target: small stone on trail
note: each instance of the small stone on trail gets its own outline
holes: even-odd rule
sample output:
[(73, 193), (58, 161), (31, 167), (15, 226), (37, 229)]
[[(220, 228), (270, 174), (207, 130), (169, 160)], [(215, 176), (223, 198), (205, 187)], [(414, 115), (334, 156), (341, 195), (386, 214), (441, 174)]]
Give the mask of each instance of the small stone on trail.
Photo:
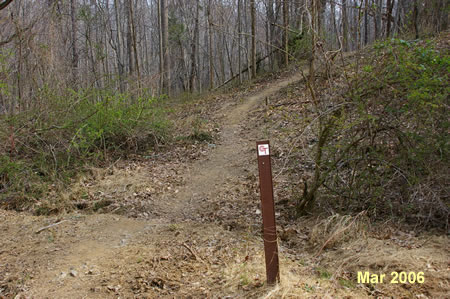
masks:
[(109, 291), (116, 292), (121, 289), (121, 285), (116, 285), (118, 286), (107, 286), (107, 288)]
[(76, 277), (78, 274), (78, 272), (74, 270), (72, 270), (71, 269), (70, 274), (72, 277)]

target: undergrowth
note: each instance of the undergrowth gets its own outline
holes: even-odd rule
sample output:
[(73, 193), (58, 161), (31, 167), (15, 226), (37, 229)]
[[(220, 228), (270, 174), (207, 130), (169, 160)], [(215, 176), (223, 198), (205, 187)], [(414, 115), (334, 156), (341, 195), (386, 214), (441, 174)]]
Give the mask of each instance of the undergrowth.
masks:
[(450, 61), (449, 50), (446, 46), (435, 49), (435, 41), (410, 41), (392, 39), (376, 43), (365, 55), (372, 58), (361, 60), (355, 59), (351, 65), (340, 68), (334, 65), (328, 67), (326, 82), (316, 82), (321, 103), (316, 103), (316, 112), (320, 115), (316, 127), (318, 142), (311, 152), (315, 165), (315, 173), (299, 202), (301, 209), (307, 208), (319, 193), (324, 204), (339, 212), (355, 212), (367, 210), (369, 215), (377, 219), (394, 218), (421, 226), (448, 227), (448, 188), (449, 174), (448, 169), (450, 149), (449, 139), (449, 77)]
[[(158, 99), (145, 95), (138, 97), (106, 90), (93, 89), (79, 90), (67, 90), (63, 96), (48, 88), (42, 88), (36, 98), (36, 104), (25, 112), (0, 116), (0, 187), (0, 205), (6, 208), (21, 210), (39, 206), (43, 199), (49, 195), (49, 191), (64, 187), (75, 176), (88, 166), (99, 165), (109, 160), (134, 153), (141, 153), (156, 147), (165, 142), (169, 136), (170, 124), (166, 117), (166, 112), (158, 102)], [(34, 211), (38, 213), (49, 213), (42, 205)]]

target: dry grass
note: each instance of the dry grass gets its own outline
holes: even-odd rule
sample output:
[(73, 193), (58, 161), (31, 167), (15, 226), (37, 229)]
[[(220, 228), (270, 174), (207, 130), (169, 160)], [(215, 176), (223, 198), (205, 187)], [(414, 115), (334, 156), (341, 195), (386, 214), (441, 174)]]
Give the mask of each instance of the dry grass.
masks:
[(262, 298), (266, 299), (285, 298), (366, 298), (367, 294), (363, 289), (354, 286), (350, 287), (345, 287), (341, 286), (338, 280), (332, 278), (331, 275), (323, 275), (327, 270), (319, 271), (315, 260), (311, 258), (309, 254), (305, 254), (303, 259), (298, 260), (286, 253), (282, 245), (280, 245), (280, 283), (270, 286), (266, 284), (264, 253), (261, 239), (256, 238), (252, 238), (251, 242), (247, 243), (246, 249), (240, 251), (233, 261), (228, 261), (227, 266), (224, 270), (224, 280), (226, 283), (221, 290), (222, 294), (228, 291), (236, 295), (240, 295), (244, 298)]
[(321, 221), (315, 225), (311, 232), (310, 243), (314, 246), (318, 248), (317, 256), (325, 249), (334, 247), (344, 242), (348, 242), (352, 240), (364, 238), (367, 236), (367, 229), (369, 225), (369, 221), (364, 211), (355, 216), (335, 214)]

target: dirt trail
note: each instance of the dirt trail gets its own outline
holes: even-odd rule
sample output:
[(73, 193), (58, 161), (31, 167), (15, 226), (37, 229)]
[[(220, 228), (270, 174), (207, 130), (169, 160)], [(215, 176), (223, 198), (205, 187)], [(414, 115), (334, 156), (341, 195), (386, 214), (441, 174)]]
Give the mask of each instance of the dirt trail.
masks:
[[(280, 104), (293, 101), (279, 90), (303, 78), (297, 74), (286, 79), (273, 80), (251, 96), (220, 103), (212, 113), (220, 123), (220, 137), (204, 151), (205, 144), (188, 144), (194, 149), (185, 155), (195, 154), (195, 158), (183, 159), (175, 149), (169, 157), (123, 161), (123, 165), (100, 171), (100, 175), (81, 183), (79, 197), (89, 203), (114, 202), (105, 208), (99, 207), (96, 214), (78, 213), (38, 217), (20, 213), (0, 210), (0, 298), (261, 298), (367, 298), (385, 296), (404, 298), (444, 298), (450, 284), (448, 268), (448, 237), (431, 235), (415, 236), (412, 231), (404, 233), (382, 224), (379, 231), (367, 231), (368, 236), (349, 240), (325, 250), (317, 257), (317, 251), (325, 239), (313, 245), (312, 229), (323, 222), (310, 219), (286, 220), (292, 208), (286, 196), (281, 196), (287, 187), (275, 179), (277, 213), (280, 237), (280, 258), (281, 284), (274, 288), (264, 285), (264, 260), (261, 236), (261, 216), (256, 173), (255, 140), (269, 138), (274, 141), (273, 162), (276, 167), (281, 142), (265, 122), (272, 119), (264, 116), (274, 111), (264, 105), (266, 97)], [(365, 269), (388, 274), (392, 271), (425, 272), (425, 284), (356, 284), (356, 273)], [(60, 224), (36, 233), (40, 228), (65, 220)], [(272, 125), (280, 126), (283, 122), (275, 120)], [(299, 85), (292, 87), (302, 91), (303, 86)]]
[[(241, 136), (242, 126), (246, 120), (247, 114), (259, 104), (263, 104), (266, 97), (276, 92), (294, 82), (300, 80), (300, 75), (296, 75), (288, 78), (271, 84), (258, 93), (247, 98), (235, 107), (223, 109), (223, 124), (221, 137), (221, 141), (210, 155), (205, 160), (201, 160), (194, 164), (185, 175), (187, 186), (178, 194), (168, 206), (166, 217), (173, 220), (177, 219), (181, 219), (180, 215), (187, 217), (195, 213), (196, 205), (196, 199), (226, 191), (223, 186), (223, 182), (243, 175), (249, 171), (249, 165), (242, 164), (248, 160), (248, 155), (255, 147), (256, 135), (243, 139)], [(249, 133), (246, 137), (253, 134)]]
[[(106, 287), (106, 291), (117, 295), (123, 286), (107, 285), (106, 279), (100, 279), (107, 273), (113, 277), (116, 273), (111, 268), (117, 267), (121, 254), (135, 248), (158, 255), (162, 249), (155, 244), (169, 242), (166, 232), (184, 221), (188, 221), (190, 226), (198, 225), (195, 220), (201, 206), (201, 202), (222, 192), (226, 192), (223, 182), (232, 180), (247, 173), (249, 166), (245, 164), (254, 147), (254, 140), (245, 140), (240, 136), (242, 125), (248, 113), (258, 105), (264, 103), (265, 98), (291, 83), (301, 78), (297, 75), (271, 84), (256, 94), (245, 99), (235, 107), (222, 112), (224, 117), (221, 140), (205, 159), (201, 159), (188, 167), (186, 173), (181, 174), (186, 183), (177, 193), (163, 196), (157, 204), (160, 216), (150, 220), (137, 220), (110, 214), (77, 216), (68, 222), (55, 229), (53, 244), (44, 248), (39, 256), (32, 257), (32, 262), (22, 255), (27, 267), (37, 266), (38, 273), (27, 282), (23, 292), (24, 296), (35, 298), (100, 298), (106, 296), (99, 286)], [(212, 228), (211, 232), (203, 227), (203, 234), (208, 238), (213, 238), (212, 234), (223, 229), (220, 227)], [(43, 223), (42, 217), (26, 226), (29, 231), (36, 228), (35, 222)], [(174, 249), (169, 246), (163, 249), (169, 253)], [(195, 232), (185, 231), (188, 237)], [(39, 246), (34, 242), (29, 246)]]

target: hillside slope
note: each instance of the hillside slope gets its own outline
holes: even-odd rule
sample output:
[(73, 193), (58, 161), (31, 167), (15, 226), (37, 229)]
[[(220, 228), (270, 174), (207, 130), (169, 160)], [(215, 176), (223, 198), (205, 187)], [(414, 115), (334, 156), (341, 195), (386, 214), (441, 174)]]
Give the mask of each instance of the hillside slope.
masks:
[[(365, 215), (323, 217), (319, 219), (305, 217), (293, 221), (293, 203), (290, 199), (293, 178), (286, 171), (285, 158), (290, 143), (283, 139), (283, 128), (288, 126), (289, 114), (272, 108), (295, 106), (299, 109), (310, 109), (307, 96), (294, 104), (285, 96), (295, 90), (306, 90), (305, 83), (297, 71), (291, 74), (255, 82), (248, 91), (224, 95), (217, 94), (207, 102), (184, 107), (178, 116), (188, 124), (190, 111), (203, 120), (202, 129), (218, 136), (215, 141), (187, 143), (186, 147), (178, 147), (163, 154), (120, 161), (108, 168), (96, 170), (96, 175), (82, 180), (68, 190), (68, 197), (82, 208), (96, 201), (95, 213), (81, 211), (55, 216), (36, 216), (0, 210), (0, 297), (13, 298), (147, 298), (165, 297), (326, 298), (364, 298), (384, 296), (401, 297), (444, 298), (449, 288), (450, 278), (448, 270), (448, 237), (403, 231), (388, 221), (371, 228)], [(280, 234), (281, 284), (275, 287), (264, 286), (265, 276), (255, 150), (255, 141), (267, 138), (273, 140), (276, 208)], [(389, 275), (394, 271), (424, 272), (424, 283), (376, 284), (357, 284), (357, 272), (366, 270)], [(307, 144), (311, 136), (300, 135)]]

